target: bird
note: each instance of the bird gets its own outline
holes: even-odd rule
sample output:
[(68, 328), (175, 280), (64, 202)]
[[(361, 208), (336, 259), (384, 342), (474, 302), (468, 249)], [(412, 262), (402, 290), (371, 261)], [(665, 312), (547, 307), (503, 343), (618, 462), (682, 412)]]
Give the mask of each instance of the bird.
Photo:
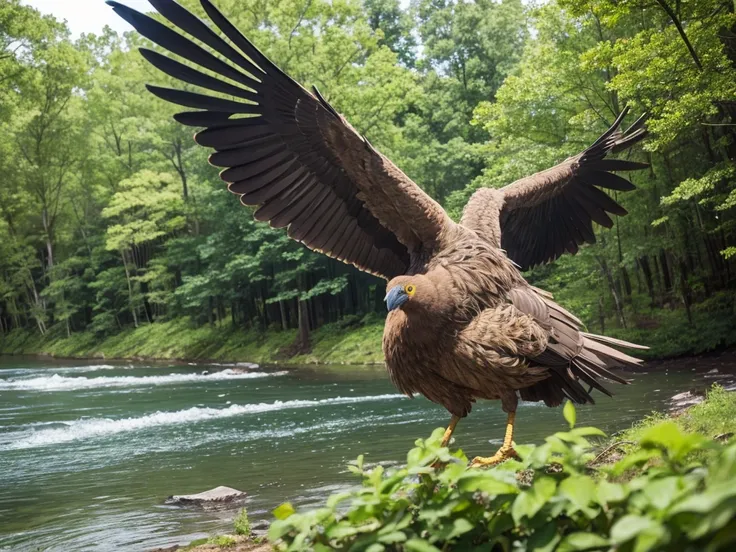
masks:
[(522, 272), (596, 241), (592, 222), (609, 228), (614, 224), (609, 215), (626, 216), (626, 210), (602, 189), (625, 192), (635, 189), (631, 182), (614, 172), (644, 169), (648, 164), (608, 156), (626, 150), (646, 137), (645, 117), (640, 117), (624, 132), (620, 126), (629, 109), (623, 109), (608, 130), (587, 149), (553, 167), (500, 188), (480, 188), (470, 197), (459, 222), (453, 221), (443, 208), (357, 131), (314, 87), (309, 91), (282, 71), (230, 22), (210, 0), (199, 0), (209, 24), (172, 0), (149, 0), (166, 24), (113, 0), (106, 2), (139, 33), (164, 50), (189, 62), (185, 64), (156, 49), (140, 47), (142, 56), (160, 71), (202, 92), (147, 85), (151, 94), (187, 109), (173, 116), (182, 125), (204, 128), (193, 136), (197, 144), (213, 149), (208, 162), (223, 169), (220, 175), (244, 205), (255, 207), (254, 217), (286, 232), (307, 247), (387, 280), (387, 314), (382, 345), (389, 380), (406, 396), (422, 395), (445, 408), (451, 416), (441, 444), (448, 447), (458, 422), (469, 414), (476, 400), (499, 400), (507, 418), (503, 443), (495, 455), (473, 458), (471, 466), (488, 467), (518, 456), (512, 440), (519, 401), (541, 401), (552, 408), (567, 400), (577, 404), (594, 403), (593, 390), (612, 395), (602, 382), (629, 383), (613, 369), (639, 366), (640, 360), (619, 350), (647, 347), (587, 332), (580, 320), (554, 301), (552, 295), (527, 283)]

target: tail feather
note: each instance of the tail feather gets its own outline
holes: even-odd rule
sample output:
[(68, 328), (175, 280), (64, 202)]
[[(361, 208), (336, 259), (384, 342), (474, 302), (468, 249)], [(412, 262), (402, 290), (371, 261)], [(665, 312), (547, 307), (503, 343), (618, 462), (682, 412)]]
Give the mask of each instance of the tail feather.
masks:
[[(545, 351), (540, 355), (530, 360), (534, 365), (543, 366), (548, 369), (551, 377), (519, 391), (522, 400), (543, 401), (549, 406), (558, 406), (565, 397), (578, 404), (595, 403), (590, 394), (594, 389), (608, 396), (613, 396), (612, 392), (602, 384), (606, 381), (627, 385), (630, 381), (611, 370), (618, 368), (631, 368), (640, 366), (643, 361), (620, 351), (616, 347), (635, 349), (648, 349), (646, 347), (613, 338), (584, 332), (582, 322), (563, 308), (555, 303), (548, 294), (537, 294), (547, 308), (547, 317), (539, 322), (550, 331), (550, 341)], [(589, 386), (587, 392), (582, 384)]]
[(636, 344), (622, 340), (611, 337), (581, 332), (582, 335), (587, 338), (601, 343), (622, 347), (632, 349), (644, 350), (648, 350), (649, 347), (642, 345)]
[(628, 355), (610, 347), (589, 338), (583, 338), (583, 350), (587, 350), (594, 353), (609, 366), (615, 367), (638, 366), (644, 361)]

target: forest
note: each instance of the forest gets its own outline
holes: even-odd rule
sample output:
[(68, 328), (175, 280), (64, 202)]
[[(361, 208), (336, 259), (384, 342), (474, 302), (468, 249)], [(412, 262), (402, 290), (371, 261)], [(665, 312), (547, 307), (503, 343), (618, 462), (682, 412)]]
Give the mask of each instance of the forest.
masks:
[[(499, 187), (552, 165), (588, 147), (628, 105), (630, 121), (647, 112), (650, 136), (629, 155), (650, 164), (650, 169), (629, 174), (637, 189), (614, 198), (630, 213), (613, 221), (612, 227), (595, 226), (597, 242), (525, 275), (535, 285), (548, 290), (593, 330), (650, 344), (657, 356), (699, 351), (736, 342), (736, 42), (736, 4), (731, 0), (561, 0), (530, 2), (519, 0), (217, 0), (218, 7), (277, 64), (305, 87), (314, 85), (368, 139), (458, 219), (466, 201), (478, 187)], [(19, 335), (61, 340), (83, 335), (87, 342), (174, 321), (182, 328), (214, 328), (230, 332), (283, 333), (294, 352), (309, 350), (310, 333), (330, 323), (345, 328), (381, 324), (386, 282), (310, 251), (278, 230), (256, 221), (223, 184), (189, 130), (171, 119), (176, 109), (146, 92), (145, 83), (174, 85), (142, 59), (136, 48), (152, 45), (134, 33), (72, 36), (66, 24), (14, 0), (4, 0), (0, 5), (0, 330), (0, 349)], [(183, 5), (201, 14), (197, 0), (180, 0)]]

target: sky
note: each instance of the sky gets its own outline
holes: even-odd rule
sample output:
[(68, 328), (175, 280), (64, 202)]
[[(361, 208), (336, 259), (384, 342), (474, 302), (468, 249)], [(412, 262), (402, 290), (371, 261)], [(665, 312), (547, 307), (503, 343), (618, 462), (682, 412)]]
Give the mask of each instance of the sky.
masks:
[[(22, 0), (23, 4), (32, 6), (41, 12), (53, 14), (58, 19), (66, 20), (74, 38), (78, 37), (81, 33), (100, 33), (106, 24), (119, 32), (133, 30), (130, 25), (113, 12), (112, 8), (106, 4), (104, 0)], [(151, 5), (145, 0), (120, 0), (120, 2), (140, 11), (152, 11)]]
[[(114, 13), (111, 7), (106, 4), (104, 0), (20, 0), (24, 4), (32, 6), (41, 12), (54, 15), (58, 19), (66, 20), (72, 34), (72, 38), (77, 38), (82, 33), (92, 33), (99, 34), (106, 24), (119, 32), (123, 32), (133, 30), (130, 25)], [(152, 11), (150, 4), (145, 0), (117, 0), (141, 12)], [(407, 7), (409, 0), (401, 0), (401, 5)]]

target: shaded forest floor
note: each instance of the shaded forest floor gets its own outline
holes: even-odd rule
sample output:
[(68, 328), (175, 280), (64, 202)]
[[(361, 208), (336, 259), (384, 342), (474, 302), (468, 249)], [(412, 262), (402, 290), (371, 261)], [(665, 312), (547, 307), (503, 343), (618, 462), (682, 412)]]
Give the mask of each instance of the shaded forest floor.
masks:
[[(297, 330), (268, 329), (264, 331), (248, 330), (225, 323), (219, 325), (196, 327), (187, 317), (130, 328), (112, 336), (100, 337), (91, 332), (76, 332), (68, 338), (62, 325), (58, 325), (44, 336), (33, 330), (17, 329), (0, 338), (0, 353), (9, 354), (47, 355), (65, 358), (84, 358), (245, 362), (291, 364), (378, 364), (383, 362), (381, 343), (384, 320), (380, 315), (370, 314), (362, 318), (352, 316), (335, 323), (327, 324), (312, 332), (310, 338), (311, 349), (308, 353), (294, 355)], [(606, 334), (651, 347), (648, 351), (637, 351), (637, 355), (648, 360), (700, 354), (736, 345), (736, 315), (733, 311), (734, 301), (729, 293), (728, 300), (720, 299), (718, 306), (703, 303), (693, 307), (689, 321), (684, 309), (652, 309), (643, 314), (630, 315), (627, 329), (607, 324)], [(592, 326), (589, 331), (596, 333), (600, 329)]]

